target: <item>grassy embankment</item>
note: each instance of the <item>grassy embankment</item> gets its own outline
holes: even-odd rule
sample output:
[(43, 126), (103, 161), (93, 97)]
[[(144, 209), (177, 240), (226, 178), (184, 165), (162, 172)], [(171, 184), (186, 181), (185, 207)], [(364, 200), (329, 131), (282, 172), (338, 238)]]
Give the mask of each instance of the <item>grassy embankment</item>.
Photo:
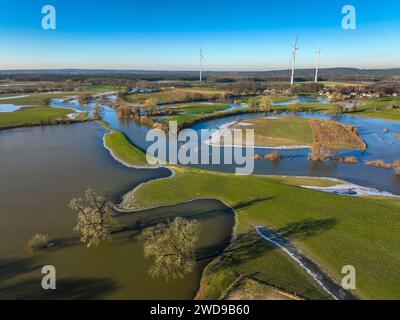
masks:
[[(270, 286), (265, 286), (265, 291), (276, 290), (276, 287), (295, 293), (297, 293), (307, 298), (322, 299), (330, 299), (327, 295), (305, 271), (291, 261), (287, 256), (270, 244), (254, 235), (254, 240), (258, 242), (257, 247), (266, 251), (263, 255), (267, 270), (262, 271), (268, 271), (268, 277), (261, 277), (261, 279), (268, 279), (277, 275), (282, 280), (278, 282), (272, 281)], [(125, 162), (129, 165), (138, 166), (143, 166), (147, 165), (143, 152), (139, 149), (130, 143), (126, 137), (115, 131), (113, 135), (106, 135), (112, 143), (108, 143), (106, 146), (112, 149), (114, 154), (118, 155)], [(287, 178), (275, 177), (271, 180), (279, 182), (285, 180), (288, 184), (293, 185), (303, 184), (321, 186), (328, 186), (334, 184), (330, 181), (326, 181), (319, 179)], [(237, 282), (241, 273), (235, 271), (228, 273), (234, 277), (230, 280)], [(231, 287), (229, 286), (233, 283), (227, 283), (227, 287), (219, 293), (224, 296)], [(101, 122), (104, 127), (110, 129), (106, 123)], [(133, 155), (123, 156), (131, 152)], [(174, 170), (179, 170), (180, 167), (175, 167)], [(141, 152), (142, 156), (137, 157)], [(215, 298), (220, 298), (223, 296), (219, 296)]]
[(230, 128), (249, 129), (254, 129), (255, 133), (255, 146), (283, 146), (304, 145), (311, 146), (314, 142), (324, 147), (343, 149), (365, 149), (366, 146), (362, 139), (354, 133), (347, 127), (337, 122), (327, 120), (309, 119), (298, 117), (284, 117), (277, 119), (267, 119), (263, 118), (244, 121), (247, 124), (252, 124), (242, 127), (239, 122)]
[(101, 121), (97, 121), (105, 128), (112, 131), (109, 133), (105, 134), (104, 139), (105, 146), (112, 151), (115, 156), (127, 165), (135, 167), (150, 167), (146, 159), (146, 156), (144, 152), (132, 144), (125, 135), (121, 132), (111, 129), (107, 122)]
[(65, 123), (70, 122), (75, 122), (76, 120), (69, 119), (65, 116), (75, 111), (69, 109), (53, 108), (47, 106), (50, 99), (69, 96), (73, 94), (72, 92), (66, 92), (64, 93), (40, 94), (32, 94), (27, 97), (16, 99), (8, 99), (0, 101), (1, 104), (13, 104), (25, 107), (13, 112), (0, 113), (0, 129), (25, 126), (41, 125), (57, 123), (61, 122)]
[(354, 265), (357, 271), (357, 289), (354, 293), (363, 298), (389, 299), (399, 298), (400, 277), (397, 271), (400, 266), (400, 236), (397, 231), (400, 226), (400, 201), (395, 199), (379, 199), (347, 197), (318, 192), (298, 187), (298, 185), (332, 185), (330, 181), (289, 177), (241, 176), (183, 167), (174, 166), (176, 173), (174, 178), (155, 181), (141, 186), (135, 193), (136, 209), (180, 203), (195, 199), (215, 198), (220, 200), (234, 209), (237, 217), (237, 237), (235, 241), (222, 256), (214, 260), (205, 270), (198, 298), (222, 298), (240, 275), (249, 275), (253, 278), (288, 292), (296, 293), (303, 298), (328, 298), (302, 268), (298, 266), (274, 246), (258, 237), (254, 232), (254, 225), (266, 225), (274, 228), (293, 241), (309, 257), (322, 267), (339, 282), (342, 277), (341, 270), (344, 265)]
[(144, 104), (148, 99), (154, 99), (159, 104), (170, 104), (188, 102), (193, 101), (208, 100), (213, 98), (216, 96), (220, 96), (225, 92), (223, 91), (215, 90), (199, 88), (195, 89), (187, 88), (179, 88), (177, 89), (168, 89), (156, 92), (151, 93), (147, 93), (133, 94), (128, 95), (128, 101), (134, 103), (140, 104)]
[(42, 107), (36, 108), (23, 108), (13, 112), (0, 113), (0, 129), (19, 127), (26, 126), (41, 125), (57, 123), (60, 121), (65, 122), (72, 122), (75, 120), (67, 119), (66, 118), (67, 115), (73, 112), (69, 109), (54, 108), (46, 107)]
[(294, 292), (305, 298), (317, 298), (313, 294), (302, 291), (307, 287), (305, 278), (294, 277), (295, 266), (288, 264), (284, 256), (267, 243), (254, 234), (254, 225), (262, 225), (271, 226), (295, 242), (303, 252), (321, 266), (339, 282), (342, 277), (341, 270), (344, 265), (354, 265), (357, 271), (357, 289), (355, 293), (364, 298), (399, 298), (400, 277), (397, 272), (400, 265), (400, 236), (397, 231), (400, 226), (400, 201), (392, 199), (388, 200), (347, 197), (323, 193), (287, 185), (283, 181), (261, 176), (239, 176), (196, 169), (176, 168), (177, 175), (171, 179), (157, 181), (144, 185), (136, 191), (135, 197), (136, 205), (142, 208), (185, 202), (197, 198), (215, 198), (221, 200), (235, 210), (238, 223), (237, 240), (222, 256), (209, 265), (204, 274), (199, 298), (219, 298), (239, 274), (249, 275), (289, 292)]

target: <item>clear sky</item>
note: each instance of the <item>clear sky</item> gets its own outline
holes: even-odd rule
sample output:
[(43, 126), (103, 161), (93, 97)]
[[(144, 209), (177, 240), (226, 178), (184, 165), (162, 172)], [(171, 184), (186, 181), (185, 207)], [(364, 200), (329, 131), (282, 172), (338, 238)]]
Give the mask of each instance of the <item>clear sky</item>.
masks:
[[(260, 70), (285, 69), (290, 66), (291, 48), (296, 37), (299, 37), (298, 67), (315, 67), (315, 50), (321, 47), (321, 67), (344, 67), (377, 68), (400, 67), (400, 0), (281, 0), (277, 1), (265, 0), (114, 0), (0, 0), (0, 69), (51, 68), (89, 68), (179, 70), (194, 70), (198, 68), (199, 47), (203, 47), (205, 58), (205, 69), (210, 70)], [(54, 5), (57, 11), (57, 30), (43, 30), (41, 26), (42, 17), (41, 8), (48, 4)], [(344, 30), (341, 25), (342, 17), (341, 8), (349, 3), (357, 9), (357, 30)]]

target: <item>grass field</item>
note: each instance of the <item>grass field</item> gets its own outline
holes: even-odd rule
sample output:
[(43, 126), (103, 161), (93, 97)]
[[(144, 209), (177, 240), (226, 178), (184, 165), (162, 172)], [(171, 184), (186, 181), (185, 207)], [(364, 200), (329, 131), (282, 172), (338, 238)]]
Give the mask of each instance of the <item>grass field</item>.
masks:
[(239, 176), (196, 169), (176, 168), (177, 173), (174, 178), (152, 182), (143, 186), (136, 191), (135, 198), (136, 204), (141, 208), (185, 202), (197, 198), (217, 198), (236, 210), (238, 226), (238, 239), (233, 248), (207, 268), (203, 284), (203, 297), (216, 298), (229, 286), (237, 274), (257, 274), (261, 280), (288, 291), (304, 296), (304, 292), (299, 292), (298, 285), (291, 287), (293, 270), (286, 264), (281, 265), (275, 254), (277, 250), (268, 250), (265, 243), (258, 240), (253, 231), (255, 225), (264, 225), (272, 227), (294, 241), (301, 250), (340, 282), (342, 266), (353, 265), (357, 271), (357, 289), (354, 293), (363, 298), (391, 299), (399, 297), (400, 276), (398, 272), (400, 265), (400, 235), (397, 231), (400, 226), (400, 201), (393, 199), (372, 199), (348, 197), (328, 194), (291, 186), (271, 178), (259, 176)]
[(182, 88), (177, 89), (175, 90), (194, 92), (192, 93), (213, 94), (222, 94), (228, 92), (226, 91), (211, 87), (200, 87), (192, 86), (194, 87)]
[(72, 113), (73, 111), (69, 109), (54, 108), (46, 107), (33, 107), (31, 108), (23, 108), (18, 110), (14, 112), (0, 113), (0, 128), (14, 127), (34, 125), (43, 124), (47, 124), (59, 119), (62, 119), (66, 117), (66, 115)]
[(177, 108), (173, 110), (175, 110), (180, 113), (185, 114), (195, 114), (193, 115), (206, 114), (221, 111), (225, 109), (229, 108), (229, 105), (222, 103), (218, 104), (214, 103), (191, 103), (189, 104), (181, 105)]
[(96, 94), (110, 92), (118, 91), (122, 90), (126, 90), (126, 87), (124, 86), (113, 86), (100, 85), (96, 86), (84, 86), (80, 87), (80, 90), (82, 90), (82, 92), (86, 92), (92, 94)]
[[(238, 127), (237, 128), (248, 129), (255, 129), (255, 146), (271, 146), (294, 145), (311, 145), (313, 141), (312, 131), (310, 127), (308, 119), (297, 117), (286, 117), (274, 120), (266, 119), (257, 119), (246, 121), (245, 122), (253, 125), (252, 126)], [(236, 128), (234, 124), (233, 128)]]
[[(359, 100), (361, 104), (357, 108), (355, 111), (347, 112), (344, 113), (354, 116), (364, 116), (374, 118), (378, 118), (390, 120), (400, 120), (400, 98), (378, 98), (376, 99), (365, 99)], [(317, 102), (309, 102), (305, 103), (300, 103), (298, 104), (302, 111), (318, 112), (327, 113), (335, 113), (335, 105), (341, 102), (326, 103), (328, 104)], [(290, 110), (290, 105), (283, 105), (281, 106), (274, 106), (272, 110), (281, 111), (286, 111)], [(272, 96), (271, 99), (275, 102), (279, 102), (294, 99), (289, 97), (287, 98), (278, 96), (276, 97)], [(389, 106), (393, 106), (398, 107), (393, 109), (388, 108)], [(246, 102), (245, 98), (242, 102)]]
[[(291, 292), (300, 294), (304, 297), (311, 299), (328, 299), (330, 298), (301, 267), (293, 263), (291, 259), (271, 244), (262, 240), (256, 234), (251, 234), (245, 239), (243, 238), (236, 242), (239, 246), (246, 243), (254, 242), (254, 248), (257, 252), (262, 251), (256, 262), (254, 261), (249, 261), (250, 265), (254, 262), (264, 269), (257, 277), (259, 280), (268, 281), (269, 284), (275, 287), (282, 287), (282, 290), (288, 290)], [(114, 143), (107, 143), (107, 147), (111, 148), (114, 154), (118, 155), (125, 162), (129, 165), (144, 166), (144, 153), (139, 149), (130, 143), (124, 135), (114, 131), (114, 135), (109, 136)], [(200, 290), (203, 295), (198, 297), (202, 299), (215, 298), (220, 298), (225, 295), (230, 286), (237, 278), (241, 274), (250, 274), (246, 264), (239, 265), (233, 270), (228, 269), (218, 270), (218, 274), (222, 277), (222, 283), (214, 284), (213, 273), (210, 275), (213, 280), (212, 286), (208, 287), (206, 291)], [(278, 182), (286, 181), (290, 185), (330, 186), (333, 182), (327, 180), (290, 177), (291, 178), (275, 177), (271, 177), (271, 180)], [(211, 278), (205, 275), (203, 281), (207, 281)], [(219, 265), (218, 259), (211, 266)], [(101, 124), (107, 128), (109, 128), (105, 122)], [(234, 257), (238, 253), (233, 249)]]
[(308, 119), (300, 117), (282, 117), (278, 119), (270, 119), (262, 118), (244, 121), (252, 125), (241, 126), (240, 123), (232, 125), (230, 129), (254, 129), (255, 133), (255, 145), (272, 147), (302, 145), (311, 146), (314, 142), (322, 146), (326, 147), (342, 149), (365, 149), (366, 145), (355, 133), (351, 132), (349, 128), (337, 122), (326, 120)]
[[(135, 209), (181, 203), (194, 199), (218, 199), (233, 208), (237, 217), (237, 239), (223, 255), (212, 262), (205, 270), (198, 298), (210, 298), (217, 299), (224, 295), (239, 275), (251, 275), (256, 279), (287, 292), (295, 293), (304, 298), (328, 298), (308, 275), (282, 252), (267, 242), (262, 240), (254, 232), (254, 225), (271, 226), (290, 239), (309, 257), (322, 267), (339, 282), (342, 276), (341, 270), (344, 265), (353, 265), (357, 272), (357, 289), (354, 293), (363, 298), (388, 299), (400, 298), (400, 276), (397, 271), (400, 266), (400, 235), (397, 231), (400, 226), (400, 201), (396, 199), (378, 199), (349, 197), (329, 194), (297, 187), (301, 185), (331, 186), (333, 182), (328, 180), (313, 178), (250, 176), (240, 176), (191, 168), (174, 166), (176, 174), (173, 178), (155, 181), (141, 186), (135, 193)], [(129, 148), (125, 137), (124, 148)], [(137, 153), (141, 151), (133, 146)]]
[(176, 121), (180, 124), (193, 119), (200, 117), (204, 115), (211, 114), (215, 112), (223, 111), (225, 109), (229, 108), (229, 105), (225, 104), (205, 103), (191, 103), (183, 105), (179, 105), (179, 107), (174, 109), (178, 114), (168, 117), (162, 122), (167, 125), (169, 121)]
[(128, 100), (133, 103), (143, 104), (148, 99), (152, 99), (156, 100), (158, 104), (171, 104), (175, 103), (188, 102), (197, 99), (193, 99), (194, 94), (200, 95), (205, 98), (210, 98), (216, 94), (220, 94), (219, 91), (202, 90), (196, 89), (184, 88), (186, 89), (173, 89), (163, 90), (158, 92), (137, 94), (132, 94), (128, 96)]
[[(393, 120), (400, 121), (400, 97), (392, 98), (385, 98), (369, 99), (361, 100), (361, 105), (357, 109), (357, 111), (353, 114), (357, 116), (364, 116), (389, 120)], [(397, 107), (393, 109), (387, 108), (391, 106)]]
[(60, 93), (52, 93), (36, 94), (32, 94), (28, 97), (23, 98), (13, 99), (0, 100), (0, 103), (5, 104), (13, 104), (23, 106), (34, 106), (47, 107), (48, 101), (51, 99), (77, 95), (77, 92), (64, 92)]
[[(136, 147), (131, 144), (124, 134), (118, 131), (113, 131), (105, 135), (104, 139), (106, 147), (112, 150), (115, 156), (125, 163), (131, 166), (138, 167), (151, 167), (147, 162), (145, 154), (140, 150)], [(103, 123), (102, 124), (104, 127), (109, 128), (107, 124)]]

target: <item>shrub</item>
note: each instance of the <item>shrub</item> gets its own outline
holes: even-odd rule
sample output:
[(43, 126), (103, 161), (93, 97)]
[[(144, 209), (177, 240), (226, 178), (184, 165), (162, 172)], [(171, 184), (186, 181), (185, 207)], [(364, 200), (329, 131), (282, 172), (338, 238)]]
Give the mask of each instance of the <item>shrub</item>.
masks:
[(344, 106), (341, 104), (335, 104), (333, 107), (333, 113), (338, 114), (342, 114), (344, 111)]
[(393, 164), (394, 172), (395, 170), (396, 175), (400, 175), (400, 160), (396, 160)]
[(277, 151), (275, 151), (271, 153), (266, 155), (265, 158), (267, 160), (272, 161), (276, 161), (281, 160), (281, 154)]
[(262, 158), (259, 154), (255, 154), (254, 159), (255, 160), (261, 160)]
[(379, 168), (390, 169), (392, 168), (392, 164), (388, 163), (383, 162), (385, 161), (379, 160), (374, 160), (372, 161), (366, 161), (365, 164), (369, 166), (377, 167)]
[(288, 106), (288, 110), (291, 112), (301, 112), (303, 109), (302, 105), (299, 103), (292, 103), (294, 104), (289, 104)]
[(354, 156), (349, 156), (351, 157), (345, 157), (343, 158), (343, 162), (349, 164), (356, 164), (358, 163), (358, 159)]
[(332, 158), (335, 153), (333, 150), (334, 149), (327, 148), (315, 143), (312, 146), (310, 155), (310, 159), (313, 161), (318, 161), (323, 162), (328, 160)]
[(50, 243), (48, 235), (44, 234), (37, 234), (31, 238), (28, 242), (26, 249), (29, 252), (34, 252), (44, 250), (50, 247)]

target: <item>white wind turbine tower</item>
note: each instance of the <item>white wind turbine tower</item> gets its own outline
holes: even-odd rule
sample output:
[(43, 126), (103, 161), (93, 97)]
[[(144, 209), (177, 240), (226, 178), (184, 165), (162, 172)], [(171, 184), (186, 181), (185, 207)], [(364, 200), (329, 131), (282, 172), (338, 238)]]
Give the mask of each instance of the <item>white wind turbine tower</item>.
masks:
[(315, 77), (315, 83), (319, 82), (318, 81), (318, 76), (320, 64), (320, 59), (321, 49), (319, 49), (316, 51), (317, 57), (317, 63)]
[(202, 78), (203, 66), (204, 55), (203, 54), (202, 48), (200, 48), (200, 82), (202, 82)]
[(298, 40), (297, 37), (292, 51), (292, 61), (291, 59), (292, 66), (291, 83), (292, 86), (294, 82), (294, 78), (296, 63), (296, 53), (299, 48), (297, 46)]

